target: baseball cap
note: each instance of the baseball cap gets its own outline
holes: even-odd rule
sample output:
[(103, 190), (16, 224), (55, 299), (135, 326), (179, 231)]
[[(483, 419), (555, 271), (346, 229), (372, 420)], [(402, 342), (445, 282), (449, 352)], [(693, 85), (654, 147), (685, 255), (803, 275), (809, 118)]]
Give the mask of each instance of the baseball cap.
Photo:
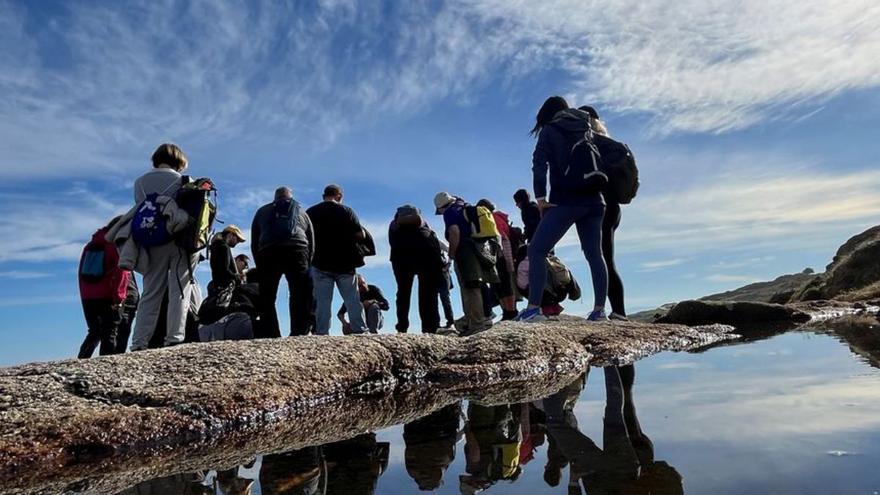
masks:
[(440, 192), (435, 195), (434, 200), (434, 204), (436, 209), (435, 214), (441, 214), (441, 209), (448, 206), (456, 201), (456, 197), (447, 192)]
[(234, 225), (229, 225), (223, 229), (222, 234), (228, 234), (230, 233), (236, 236), (241, 242), (245, 242), (246, 238), (240, 228)]

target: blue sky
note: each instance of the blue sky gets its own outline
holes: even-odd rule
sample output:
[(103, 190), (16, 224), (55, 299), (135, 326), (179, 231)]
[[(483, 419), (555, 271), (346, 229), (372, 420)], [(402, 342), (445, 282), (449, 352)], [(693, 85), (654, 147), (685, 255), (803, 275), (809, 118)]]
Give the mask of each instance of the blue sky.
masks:
[[(485, 196), (519, 219), (510, 197), (516, 188), (530, 185), (531, 138), (526, 134), (544, 97), (561, 93), (577, 104), (593, 104), (605, 118), (613, 135), (632, 146), (643, 174), (640, 197), (625, 209), (617, 247), (631, 311), (714, 292), (810, 267), (821, 270), (844, 239), (878, 222), (880, 91), (880, 5), (872, 1), (745, 0), (734, 5), (719, 1), (622, 1), (609, 5), (581, 1), (283, 2), (12, 2), (0, 0), (0, 269), (0, 364), (73, 356), (84, 331), (74, 267), (81, 248), (96, 228), (131, 205), (131, 182), (148, 168), (150, 152), (162, 141), (178, 142), (189, 155), (191, 175), (212, 177), (221, 189), (221, 219), (244, 226), (277, 185), (288, 184), (305, 205), (317, 202), (323, 185), (336, 181), (381, 245), (364, 272), (391, 296), (395, 290), (387, 259), (386, 226), (396, 206), (411, 202), (430, 212), (433, 194), (444, 189), (474, 201)], [(571, 236), (559, 250), (584, 283), (587, 269)], [(587, 312), (585, 304), (571, 303), (572, 313)]]

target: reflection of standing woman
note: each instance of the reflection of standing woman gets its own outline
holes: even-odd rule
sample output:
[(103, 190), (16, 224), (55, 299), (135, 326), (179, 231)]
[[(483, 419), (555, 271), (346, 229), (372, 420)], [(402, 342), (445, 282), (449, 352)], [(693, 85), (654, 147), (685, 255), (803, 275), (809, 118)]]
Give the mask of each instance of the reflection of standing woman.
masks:
[[(547, 278), (547, 272), (544, 259), (572, 226), (576, 226), (581, 246), (591, 270), (595, 302), (594, 307), (588, 318), (592, 320), (606, 320), (604, 309), (608, 286), (608, 273), (602, 254), (601, 228), (605, 209), (604, 201), (600, 192), (586, 192), (572, 185), (565, 176), (572, 148), (590, 128), (590, 115), (581, 110), (571, 109), (562, 97), (556, 96), (547, 99), (537, 114), (532, 134), (537, 136), (537, 142), (533, 157), (534, 193), (543, 216), (534, 237), (529, 245), (529, 305), (517, 318), (521, 321), (539, 321), (545, 319), (541, 312), (540, 305)], [(546, 191), (549, 172), (550, 196)]]

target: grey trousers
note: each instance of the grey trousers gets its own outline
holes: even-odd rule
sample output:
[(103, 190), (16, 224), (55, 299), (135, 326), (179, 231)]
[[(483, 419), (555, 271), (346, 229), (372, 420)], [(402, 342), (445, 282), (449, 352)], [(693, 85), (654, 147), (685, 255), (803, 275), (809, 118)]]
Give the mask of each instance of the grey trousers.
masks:
[(461, 295), (462, 305), (464, 315), (462, 319), (466, 326), (466, 330), (473, 332), (481, 331), (492, 326), (492, 320), (486, 318), (483, 306), (482, 293), (480, 288), (468, 288), (461, 275), (461, 272), (456, 262), (455, 269), (459, 284), (459, 290)]
[(183, 343), (185, 336), (185, 322), (192, 295), (194, 281), (191, 275), (196, 263), (196, 258), (186, 253), (173, 242), (160, 246), (149, 249), (150, 265), (143, 275), (143, 291), (141, 296), (131, 344), (131, 351), (147, 349), (150, 340), (155, 330), (165, 291), (169, 292), (169, 301), (167, 315), (165, 345)]

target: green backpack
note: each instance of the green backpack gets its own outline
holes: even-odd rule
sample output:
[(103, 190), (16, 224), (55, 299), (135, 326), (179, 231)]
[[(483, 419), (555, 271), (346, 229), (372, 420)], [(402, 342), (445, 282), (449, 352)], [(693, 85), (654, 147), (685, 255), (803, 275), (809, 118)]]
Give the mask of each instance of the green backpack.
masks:
[(184, 184), (177, 193), (176, 204), (190, 215), (190, 221), (186, 228), (177, 234), (176, 241), (178, 245), (187, 252), (192, 254), (204, 249), (209, 245), (217, 212), (217, 191), (212, 181), (206, 177), (190, 181), (185, 176)]

